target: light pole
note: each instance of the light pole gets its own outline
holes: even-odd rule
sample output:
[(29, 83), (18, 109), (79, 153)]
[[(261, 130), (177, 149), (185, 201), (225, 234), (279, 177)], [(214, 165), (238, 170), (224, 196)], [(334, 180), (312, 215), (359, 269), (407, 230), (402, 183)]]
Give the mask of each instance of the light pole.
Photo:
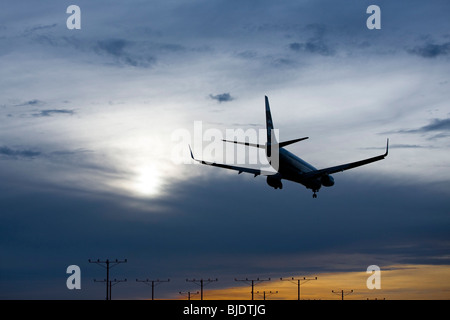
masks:
[(336, 291), (332, 290), (332, 293), (336, 294), (340, 294), (341, 296), (341, 300), (344, 300), (344, 296), (348, 295), (354, 292), (352, 291), (354, 290), (346, 291), (346, 292), (343, 290), (340, 291)]
[(254, 286), (255, 282), (259, 282), (268, 281), (272, 280), (270, 278), (266, 279), (258, 279), (260, 278), (254, 279), (247, 279), (249, 278), (243, 279), (236, 279), (235, 277), (235, 281), (241, 281), (249, 283), (251, 283), (252, 291), (251, 289), (252, 299), (250, 300), (254, 300)]
[(280, 280), (285, 281), (290, 281), (290, 282), (295, 284), (294, 280), (295, 281), (297, 281), (298, 289), (298, 300), (300, 300), (300, 288), (302, 283), (301, 282), (305, 283), (312, 280), (317, 280), (317, 277), (313, 278), (306, 278), (306, 277), (295, 279), (297, 278), (292, 277), (292, 278), (288, 279), (290, 278), (286, 279), (280, 278)]

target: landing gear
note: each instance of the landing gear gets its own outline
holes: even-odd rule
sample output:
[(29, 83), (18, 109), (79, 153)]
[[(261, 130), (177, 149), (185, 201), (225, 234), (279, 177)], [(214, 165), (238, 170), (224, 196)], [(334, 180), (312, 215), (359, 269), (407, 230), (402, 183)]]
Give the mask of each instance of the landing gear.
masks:
[(313, 190), (313, 198), (317, 198), (317, 194), (315, 193), (319, 190)]

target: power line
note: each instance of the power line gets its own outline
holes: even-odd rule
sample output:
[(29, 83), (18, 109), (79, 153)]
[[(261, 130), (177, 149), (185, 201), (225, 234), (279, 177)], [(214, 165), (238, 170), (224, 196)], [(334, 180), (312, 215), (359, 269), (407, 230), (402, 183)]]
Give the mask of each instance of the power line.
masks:
[(270, 278), (266, 279), (258, 279), (260, 278), (254, 279), (247, 279), (249, 278), (243, 279), (236, 279), (235, 277), (235, 281), (240, 281), (248, 283), (251, 283), (252, 291), (251, 289), (252, 299), (250, 300), (254, 300), (254, 286), (255, 282), (257, 283), (265, 281), (269, 281), (271, 280)]
[(201, 289), (201, 300), (203, 300), (203, 290), (204, 282), (208, 283), (207, 284), (212, 282), (216, 282), (218, 281), (217, 277), (216, 279), (205, 279), (207, 280), (201, 279), (198, 280), (194, 279), (191, 280), (187, 279), (186, 278), (186, 282), (192, 282), (198, 285), (200, 285)]
[(348, 295), (354, 292), (353, 291), (353, 290), (348, 291), (344, 292), (344, 290), (338, 291), (336, 291), (332, 290), (332, 293), (336, 294), (340, 294), (341, 296), (341, 300), (344, 300), (344, 296)]
[(93, 260), (89, 259), (88, 262), (91, 263), (95, 263), (106, 269), (106, 280), (102, 281), (96, 281), (99, 282), (106, 282), (106, 300), (111, 300), (110, 297), (109, 269), (121, 263), (126, 263), (127, 259), (122, 260), (114, 259), (116, 260), (111, 260), (107, 259), (103, 261), (104, 260), (96, 259), (98, 260)]
[(151, 285), (148, 283), (151, 283), (152, 291), (152, 300), (154, 300), (154, 290), (155, 284), (156, 282), (156, 286), (157, 285), (164, 282), (170, 282), (170, 279), (164, 280), (158, 280), (160, 279), (154, 280), (150, 280), (148, 279), (144, 280), (140, 280), (136, 279), (136, 282), (142, 282), (148, 285)]
[(295, 284), (296, 283), (292, 281), (297, 281), (298, 289), (298, 300), (300, 300), (300, 290), (301, 282), (302, 280), (304, 284), (305, 283), (312, 280), (317, 280), (317, 277), (313, 278), (307, 278), (305, 277), (297, 279), (293, 277), (289, 279), (286, 279), (280, 278), (280, 280), (285, 281), (290, 281), (290, 282)]

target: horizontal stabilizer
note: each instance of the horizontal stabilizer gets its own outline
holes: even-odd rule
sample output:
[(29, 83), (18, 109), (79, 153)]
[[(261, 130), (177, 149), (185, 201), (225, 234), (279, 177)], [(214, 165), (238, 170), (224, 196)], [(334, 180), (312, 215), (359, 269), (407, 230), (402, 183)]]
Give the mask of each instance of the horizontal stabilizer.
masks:
[(227, 142), (238, 144), (241, 144), (247, 146), (262, 148), (265, 148), (265, 145), (263, 144), (257, 144), (245, 142), (235, 141), (227, 140), (223, 140), (222, 138), (222, 141)]
[[(264, 144), (259, 144), (244, 142), (237, 141), (225, 140), (222, 139), (222, 141), (227, 142), (244, 145), (247, 146), (261, 148), (266, 148), (266, 145)], [(308, 139), (310, 137), (302, 137), (304, 138), (295, 139), (279, 143), (271, 146), (275, 147), (278, 145), (279, 148), (281, 148), (294, 143)]]
[(279, 144), (279, 148), (281, 148), (294, 143), (308, 139), (310, 137), (304, 137), (302, 138), (296, 139), (283, 142), (280, 142)]

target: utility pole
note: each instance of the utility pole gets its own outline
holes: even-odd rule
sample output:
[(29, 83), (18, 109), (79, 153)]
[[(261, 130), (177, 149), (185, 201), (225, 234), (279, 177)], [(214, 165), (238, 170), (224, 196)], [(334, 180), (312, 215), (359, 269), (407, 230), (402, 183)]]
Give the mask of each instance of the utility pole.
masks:
[(251, 283), (252, 291), (251, 289), (252, 299), (250, 300), (254, 300), (254, 286), (255, 282), (259, 283), (258, 282), (268, 281), (272, 280), (270, 278), (266, 279), (258, 279), (260, 278), (254, 279), (247, 279), (249, 278), (243, 279), (236, 279), (235, 277), (235, 281), (240, 281), (248, 283)]
[(348, 291), (344, 292), (344, 290), (338, 291), (336, 291), (332, 290), (332, 293), (336, 294), (340, 294), (341, 296), (341, 300), (344, 300), (344, 296), (348, 295), (354, 292), (353, 291), (353, 290)]
[[(126, 263), (127, 259), (122, 260), (114, 259), (116, 260), (111, 260), (107, 259), (103, 261), (98, 259), (97, 260), (93, 260), (89, 259), (88, 262), (91, 263), (95, 263), (106, 269), (106, 281), (105, 279), (106, 285), (106, 300), (110, 300), (110, 294), (109, 275), (109, 269), (121, 263)], [(98, 282), (102, 282), (104, 281), (100, 281)]]
[(164, 280), (158, 280), (160, 279), (154, 280), (150, 280), (148, 279), (144, 280), (140, 280), (136, 279), (136, 282), (142, 282), (148, 285), (151, 281), (152, 293), (152, 300), (154, 300), (154, 290), (155, 284), (156, 282), (156, 286), (157, 285), (164, 282), (170, 282), (170, 279)]
[(305, 283), (312, 280), (317, 280), (317, 277), (313, 278), (308, 278), (304, 277), (300, 279), (296, 279), (293, 277), (289, 279), (286, 279), (280, 278), (280, 280), (285, 281), (290, 281), (290, 282), (295, 284), (296, 283), (292, 281), (297, 281), (298, 289), (298, 300), (300, 300), (300, 290), (301, 282), (302, 280), (304, 284)]
[(203, 289), (204, 281), (206, 281), (208, 285), (208, 283), (209, 283), (218, 281), (217, 277), (216, 279), (205, 279), (207, 280), (201, 279), (200, 280), (192, 279), (193, 280), (186, 279), (186, 282), (192, 282), (198, 285), (200, 285), (201, 289), (201, 300), (203, 300)]
[(189, 301), (191, 298), (191, 294), (194, 295), (199, 294), (198, 290), (197, 292), (192, 292), (194, 293), (188, 292), (179, 292), (180, 295), (185, 295), (185, 296), (187, 295)]

